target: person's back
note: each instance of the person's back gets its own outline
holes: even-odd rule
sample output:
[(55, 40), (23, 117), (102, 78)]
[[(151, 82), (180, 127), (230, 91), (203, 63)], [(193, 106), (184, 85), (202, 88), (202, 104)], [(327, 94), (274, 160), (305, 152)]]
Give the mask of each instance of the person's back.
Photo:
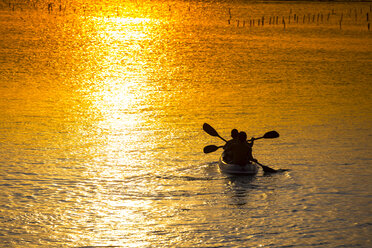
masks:
[(223, 148), (225, 150), (224, 153), (224, 160), (228, 162), (232, 160), (232, 155), (231, 150), (232, 146), (238, 142), (238, 137), (239, 133), (237, 129), (233, 129), (231, 132), (231, 135), (232, 139), (228, 141), (227, 142)]
[(244, 166), (246, 164), (251, 160), (253, 159), (252, 154), (252, 149), (250, 145), (245, 141), (247, 137), (245, 132), (240, 132), (238, 138), (238, 142), (237, 142), (232, 145), (230, 150), (232, 155), (232, 163)]

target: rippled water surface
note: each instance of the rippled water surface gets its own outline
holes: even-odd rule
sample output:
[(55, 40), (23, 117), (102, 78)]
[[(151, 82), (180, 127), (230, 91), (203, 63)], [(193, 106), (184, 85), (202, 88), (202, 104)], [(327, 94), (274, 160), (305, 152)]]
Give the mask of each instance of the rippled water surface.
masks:
[[(84, 1), (61, 1), (48, 8), (48, 2), (33, 1), (29, 4), (0, 4), (0, 247), (372, 247), (372, 226), (372, 144), (372, 31), (368, 30), (372, 8), (370, 3), (267, 2), (255, 3), (248, 1), (183, 2), (165, 1), (88, 3)], [(204, 132), (202, 126), (204, 122), (211, 124), (226, 139), (233, 127), (246, 131), (249, 136), (258, 137), (273, 129), (281, 133), (278, 139), (255, 141), (254, 156), (262, 163), (276, 169), (290, 169), (284, 173), (267, 175), (260, 172), (254, 177), (235, 177), (219, 173), (217, 162), (221, 150), (206, 155), (202, 152), (205, 145), (223, 145), (223, 141)]]

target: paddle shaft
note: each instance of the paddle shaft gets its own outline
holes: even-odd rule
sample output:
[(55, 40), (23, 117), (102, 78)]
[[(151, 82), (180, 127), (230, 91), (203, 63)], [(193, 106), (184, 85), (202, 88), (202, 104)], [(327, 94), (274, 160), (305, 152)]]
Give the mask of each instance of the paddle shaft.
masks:
[(227, 143), (227, 140), (226, 140), (222, 137), (219, 135), (216, 136), (218, 137)]
[(260, 163), (256, 160), (253, 162), (255, 162), (262, 167), (263, 171), (266, 173), (275, 173), (279, 171), (276, 170), (271, 168)]
[(252, 141), (265, 138), (263, 135), (262, 137), (256, 138), (252, 138), (249, 140), (247, 141)]

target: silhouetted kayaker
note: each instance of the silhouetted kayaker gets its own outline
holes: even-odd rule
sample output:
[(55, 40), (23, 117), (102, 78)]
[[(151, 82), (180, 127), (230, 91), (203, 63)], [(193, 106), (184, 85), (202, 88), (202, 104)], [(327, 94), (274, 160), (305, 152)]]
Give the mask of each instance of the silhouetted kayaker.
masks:
[(231, 135), (232, 139), (226, 142), (225, 146), (222, 148), (225, 150), (224, 155), (224, 160), (227, 161), (231, 161), (232, 159), (231, 147), (233, 144), (238, 142), (238, 137), (239, 133), (237, 129), (232, 129), (231, 131)]
[(231, 131), (231, 135), (232, 139), (228, 141), (227, 142), (224, 147), (225, 150), (232, 145), (232, 144), (237, 142), (238, 141), (238, 137), (239, 133), (237, 129), (234, 129)]
[(238, 135), (238, 141), (234, 143), (224, 151), (232, 155), (232, 163), (244, 166), (245, 165), (250, 161), (255, 161), (255, 160), (252, 155), (252, 145), (254, 144), (248, 144), (247, 140), (247, 136), (245, 132), (240, 132)]

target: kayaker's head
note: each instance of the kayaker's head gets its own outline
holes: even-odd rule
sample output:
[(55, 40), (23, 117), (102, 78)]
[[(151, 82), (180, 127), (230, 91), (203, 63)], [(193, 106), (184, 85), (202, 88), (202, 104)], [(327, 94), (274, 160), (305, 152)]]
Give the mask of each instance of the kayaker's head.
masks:
[(246, 133), (242, 131), (242, 133), (241, 131), (238, 135), (238, 138), (240, 142), (246, 142), (247, 138), (247, 134)]
[(239, 133), (237, 129), (233, 129), (231, 132), (231, 137), (234, 139), (238, 138)]

